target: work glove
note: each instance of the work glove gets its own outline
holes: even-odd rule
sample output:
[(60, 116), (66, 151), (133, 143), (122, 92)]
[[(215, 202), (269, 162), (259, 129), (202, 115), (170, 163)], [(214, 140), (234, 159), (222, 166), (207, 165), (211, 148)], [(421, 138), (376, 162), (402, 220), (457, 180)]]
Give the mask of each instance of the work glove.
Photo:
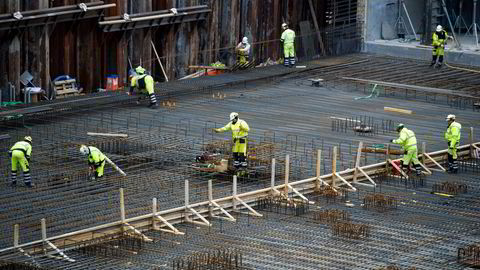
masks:
[(215, 128), (213, 128), (212, 131), (216, 133), (219, 133), (219, 129)]
[(238, 138), (234, 138), (233, 141), (235, 144), (239, 139)]
[(394, 139), (391, 139), (390, 142), (393, 143), (394, 141)]
[(12, 151), (8, 151), (9, 158), (10, 157), (12, 157)]
[(448, 148), (450, 148), (451, 142), (452, 141), (448, 141), (447, 144)]
[(29, 155), (27, 158), (26, 156), (27, 161), (30, 161), (30, 157), (31, 158)]
[(444, 44), (442, 44), (441, 47), (444, 48)]
[(404, 155), (408, 154), (408, 150), (404, 150)]

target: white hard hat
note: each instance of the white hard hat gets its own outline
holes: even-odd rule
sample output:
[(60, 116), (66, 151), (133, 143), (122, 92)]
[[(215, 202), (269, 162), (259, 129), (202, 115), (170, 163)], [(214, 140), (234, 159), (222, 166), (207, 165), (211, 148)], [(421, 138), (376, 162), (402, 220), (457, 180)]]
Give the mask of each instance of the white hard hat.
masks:
[(443, 29), (444, 28), (440, 25), (437, 25), (436, 30), (438, 32), (442, 31)]
[(446, 117), (446, 121), (453, 120), (455, 120), (456, 116), (454, 114), (450, 114)]
[(282, 23), (282, 28), (285, 28), (289, 26), (285, 23)]
[(135, 70), (137, 74), (139, 74), (140, 75), (145, 73), (145, 69), (143, 67), (139, 66), (135, 69)]
[(32, 143), (32, 138), (30, 136), (26, 136), (25, 135), (24, 140), (29, 142)]
[(243, 37), (242, 42), (244, 44), (248, 43), (248, 38), (247, 37)]
[(230, 121), (231, 121), (238, 117), (238, 113), (234, 112), (233, 111), (230, 115)]
[(89, 150), (87, 146), (85, 145), (81, 145), (80, 149), (80, 153), (83, 155), (85, 155), (85, 156), (89, 154)]

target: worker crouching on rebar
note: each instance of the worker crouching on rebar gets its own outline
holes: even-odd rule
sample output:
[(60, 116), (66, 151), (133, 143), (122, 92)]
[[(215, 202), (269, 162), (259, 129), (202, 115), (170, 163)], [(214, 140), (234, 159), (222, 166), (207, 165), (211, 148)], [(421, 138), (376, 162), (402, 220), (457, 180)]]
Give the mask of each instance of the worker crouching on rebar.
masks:
[[(135, 88), (139, 89), (143, 94), (146, 91), (150, 99), (150, 103), (148, 107), (152, 108), (156, 108), (158, 106), (156, 98), (154, 91), (154, 81), (153, 77), (145, 73), (146, 70), (143, 67), (139, 66), (135, 69), (136, 75), (132, 77), (129, 95), (133, 95), (134, 91)], [(138, 104), (140, 100), (140, 97), (137, 102)]]
[(405, 152), (402, 162), (402, 170), (406, 173), (408, 173), (409, 166), (410, 162), (413, 162), (416, 172), (417, 176), (421, 176), (421, 166), (417, 156), (418, 153), (417, 148), (417, 141), (414, 132), (404, 127), (404, 124), (398, 124), (396, 131), (400, 134), (398, 139), (392, 139), (391, 142), (402, 146)]
[(445, 140), (448, 142), (448, 172), (453, 173), (458, 173), (457, 152), (457, 148), (460, 142), (461, 132), (461, 124), (455, 121), (456, 119), (455, 115), (451, 114), (446, 117), (446, 121), (448, 121), (448, 126), (447, 130), (444, 135)]
[(247, 123), (243, 120), (238, 118), (238, 113), (232, 112), (230, 115), (230, 122), (226, 125), (221, 128), (212, 129), (215, 133), (224, 132), (230, 130), (232, 131), (232, 137), (234, 144), (232, 149), (233, 155), (233, 164), (236, 169), (241, 167), (246, 168), (248, 164), (246, 159), (247, 155), (247, 141), (248, 133), (250, 129)]
[(88, 156), (88, 163), (90, 171), (95, 171), (95, 173), (91, 180), (94, 180), (103, 177), (104, 173), (104, 169), (106, 156), (97, 148), (92, 146), (81, 145), (80, 149), (80, 153), (85, 156)]
[(251, 47), (249, 43), (248, 44), (248, 39), (247, 37), (243, 37), (242, 41), (236, 46), (237, 64), (242, 64), (240, 65), (247, 64), (249, 61), (250, 47)]
[(17, 180), (16, 182), (17, 172), (17, 165), (19, 164), (23, 171), (24, 182), (27, 187), (32, 187), (36, 186), (32, 182), (29, 167), (29, 162), (31, 157), (32, 149), (32, 139), (30, 136), (26, 136), (23, 140), (16, 143), (12, 146), (9, 152), (9, 156), (11, 157), (11, 186), (16, 186)]

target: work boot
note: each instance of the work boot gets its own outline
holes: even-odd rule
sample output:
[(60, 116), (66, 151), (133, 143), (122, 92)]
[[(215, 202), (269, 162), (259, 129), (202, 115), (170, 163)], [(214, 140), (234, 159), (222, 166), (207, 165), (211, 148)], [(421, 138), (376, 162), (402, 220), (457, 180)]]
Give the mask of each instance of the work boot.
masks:
[(16, 187), (17, 183), (16, 181), (11, 181), (10, 186), (12, 187)]
[(246, 168), (248, 164), (247, 163), (246, 161), (242, 162), (241, 163), (241, 167), (242, 167)]
[(158, 108), (158, 104), (156, 103), (150, 103), (148, 107), (149, 108), (154, 109)]
[(440, 69), (442, 67), (442, 63), (439, 63), (434, 67)]
[(30, 188), (34, 188), (35, 186), (35, 184), (31, 182), (28, 182), (24, 184), (26, 185), (26, 186)]

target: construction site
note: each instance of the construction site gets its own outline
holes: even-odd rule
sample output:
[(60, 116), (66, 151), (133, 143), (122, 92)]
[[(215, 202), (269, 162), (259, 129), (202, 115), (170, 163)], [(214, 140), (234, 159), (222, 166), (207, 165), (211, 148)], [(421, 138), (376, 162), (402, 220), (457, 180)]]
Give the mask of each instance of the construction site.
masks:
[[(480, 115), (480, 61), (476, 21), (477, 1), (316, 0), (246, 0), (172, 1), (168, 0), (34, 1), (4, 0), (0, 6), (0, 98), (0, 269), (191, 269), (362, 269), (391, 270), (480, 268)], [(229, 122), (232, 111), (249, 124), (246, 165), (241, 171), (235, 164), (233, 132), (215, 133)], [(12, 186), (12, 145), (31, 136), (31, 158), (28, 165), (34, 187), (24, 185), (20, 168), (17, 174), (18, 183)], [(456, 35), (445, 50), (445, 66), (431, 67), (431, 37), (438, 23)], [(128, 93), (137, 66), (142, 66), (153, 78), (157, 107), (151, 107), (151, 97)], [(408, 152), (393, 140), (399, 138), (400, 123), (415, 133), (420, 171), (401, 162)], [(94, 177), (86, 157), (79, 151), (82, 145), (97, 147), (108, 159), (103, 178)], [(452, 147), (445, 137), (451, 114), (462, 126), (456, 151), (458, 170), (450, 171)], [(295, 33), (295, 65), (286, 68), (282, 42), (285, 22)], [(236, 46), (245, 36), (250, 41), (251, 51), (248, 63), (238, 63)], [(383, 40), (386, 27), (395, 31), (395, 39)], [(396, 10), (392, 25), (379, 27), (392, 21), (389, 11)]]

